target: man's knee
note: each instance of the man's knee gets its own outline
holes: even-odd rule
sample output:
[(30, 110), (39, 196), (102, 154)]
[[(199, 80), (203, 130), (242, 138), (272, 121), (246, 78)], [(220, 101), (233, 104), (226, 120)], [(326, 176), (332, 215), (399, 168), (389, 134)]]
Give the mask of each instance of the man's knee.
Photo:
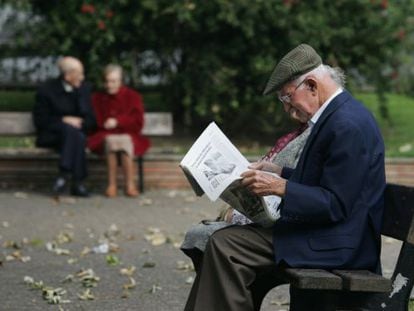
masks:
[(64, 138), (68, 139), (73, 140), (80, 144), (85, 144), (86, 142), (86, 136), (82, 131), (81, 129), (74, 127), (68, 124), (63, 124), (63, 134)]
[(207, 244), (206, 249), (211, 248), (216, 249), (214, 250), (220, 249), (229, 250), (227, 249), (231, 248), (231, 244), (234, 244), (234, 240), (235, 236), (234, 231), (234, 227), (229, 227), (218, 230), (211, 235)]

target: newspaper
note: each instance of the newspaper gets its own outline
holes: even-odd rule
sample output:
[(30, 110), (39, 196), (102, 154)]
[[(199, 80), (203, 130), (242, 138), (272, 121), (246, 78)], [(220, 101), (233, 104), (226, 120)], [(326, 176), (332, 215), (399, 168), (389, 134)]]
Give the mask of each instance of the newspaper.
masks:
[[(267, 196), (257, 196), (241, 185), (241, 179), (240, 175), (248, 169), (249, 163), (246, 159), (224, 134), (213, 121), (209, 125), (195, 142), (179, 164), (196, 194), (200, 196), (205, 193), (211, 201), (215, 201), (219, 198), (224, 201), (254, 222), (266, 227), (271, 226), (280, 216), (279, 206), (281, 198), (275, 195)], [(271, 174), (277, 177), (279, 175)]]

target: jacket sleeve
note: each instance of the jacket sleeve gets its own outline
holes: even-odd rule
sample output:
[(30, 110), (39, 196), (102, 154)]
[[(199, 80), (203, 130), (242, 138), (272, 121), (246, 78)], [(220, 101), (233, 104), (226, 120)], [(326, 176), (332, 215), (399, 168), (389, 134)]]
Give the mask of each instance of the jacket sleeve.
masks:
[(40, 88), (35, 95), (35, 101), (32, 114), (33, 116), (33, 121), (35, 126), (37, 130), (51, 130), (59, 128), (62, 122), (62, 117), (55, 115), (55, 114), (51, 106), (52, 104), (46, 90)]
[(346, 218), (351, 212), (364, 186), (364, 180), (368, 172), (370, 164), (370, 149), (367, 143), (366, 135), (356, 126), (352, 126), (351, 122), (344, 122), (335, 127), (332, 140), (326, 148), (322, 162), (319, 182), (314, 186), (306, 185), (291, 181), (287, 181), (286, 192), (281, 209), (281, 213), (283, 221), (302, 223), (314, 223), (325, 224), (337, 222)]
[(91, 104), (91, 94), (90, 87), (89, 85), (85, 85), (81, 87), (79, 101), (80, 99), (80, 113), (83, 120), (82, 130), (86, 132), (90, 132), (96, 128), (96, 120), (94, 111)]
[(289, 179), (292, 174), (293, 174), (294, 170), (294, 169), (286, 167), (283, 167), (282, 169), (281, 176), (282, 178)]
[(117, 116), (118, 126), (121, 130), (125, 131), (130, 132), (140, 133), (143, 127), (144, 123), (144, 107), (142, 101), (141, 95), (135, 92), (130, 92), (129, 96), (123, 100), (128, 101), (127, 110), (124, 114)]

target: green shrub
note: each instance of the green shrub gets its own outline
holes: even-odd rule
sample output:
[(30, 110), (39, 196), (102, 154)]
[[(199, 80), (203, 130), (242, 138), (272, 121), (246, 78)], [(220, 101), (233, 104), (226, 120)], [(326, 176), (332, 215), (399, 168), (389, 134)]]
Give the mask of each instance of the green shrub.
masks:
[(0, 111), (31, 111), (34, 103), (34, 91), (18, 91), (4, 90), (0, 90)]

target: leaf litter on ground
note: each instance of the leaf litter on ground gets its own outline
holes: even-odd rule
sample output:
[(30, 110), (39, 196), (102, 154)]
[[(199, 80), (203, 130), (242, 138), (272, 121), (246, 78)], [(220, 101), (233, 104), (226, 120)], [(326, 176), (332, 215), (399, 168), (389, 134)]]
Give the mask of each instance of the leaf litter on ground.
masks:
[(88, 288), (84, 290), (81, 294), (77, 294), (78, 298), (81, 300), (94, 300), (95, 298), (95, 297), (92, 293), (90, 288)]
[(134, 266), (130, 266), (126, 268), (121, 268), (120, 270), (120, 274), (123, 275), (127, 276), (131, 276), (135, 273), (136, 269), (136, 267)]
[(90, 269), (81, 269), (76, 275), (81, 282), (84, 287), (88, 288), (92, 287), (96, 287), (98, 282), (100, 281), (100, 279), (95, 273), (93, 270), (93, 269), (88, 268)]
[(121, 263), (119, 258), (115, 255), (110, 254), (105, 257), (106, 259), (107, 264), (111, 266), (115, 266), (120, 264)]
[(35, 281), (33, 277), (27, 276), (25, 276), (23, 280), (25, 284), (27, 284), (31, 289), (36, 290), (41, 290), (43, 299), (47, 301), (50, 305), (51, 304), (70, 303), (70, 300), (64, 299), (63, 298), (64, 295), (66, 295), (66, 290), (62, 288), (58, 287), (55, 288), (50, 286), (46, 286), (41, 280), (39, 281)]
[(52, 242), (47, 242), (46, 245), (46, 249), (50, 252), (54, 253), (57, 255), (70, 255), (70, 250), (58, 247), (57, 243), (54, 241)]
[(146, 230), (150, 233), (143, 236), (148, 241), (154, 246), (159, 246), (165, 244), (167, 241), (167, 237), (162, 233), (160, 229), (155, 227), (150, 227)]
[(193, 263), (189, 261), (187, 262), (181, 260), (176, 262), (176, 269), (182, 271), (187, 272), (191, 272), (195, 271)]

